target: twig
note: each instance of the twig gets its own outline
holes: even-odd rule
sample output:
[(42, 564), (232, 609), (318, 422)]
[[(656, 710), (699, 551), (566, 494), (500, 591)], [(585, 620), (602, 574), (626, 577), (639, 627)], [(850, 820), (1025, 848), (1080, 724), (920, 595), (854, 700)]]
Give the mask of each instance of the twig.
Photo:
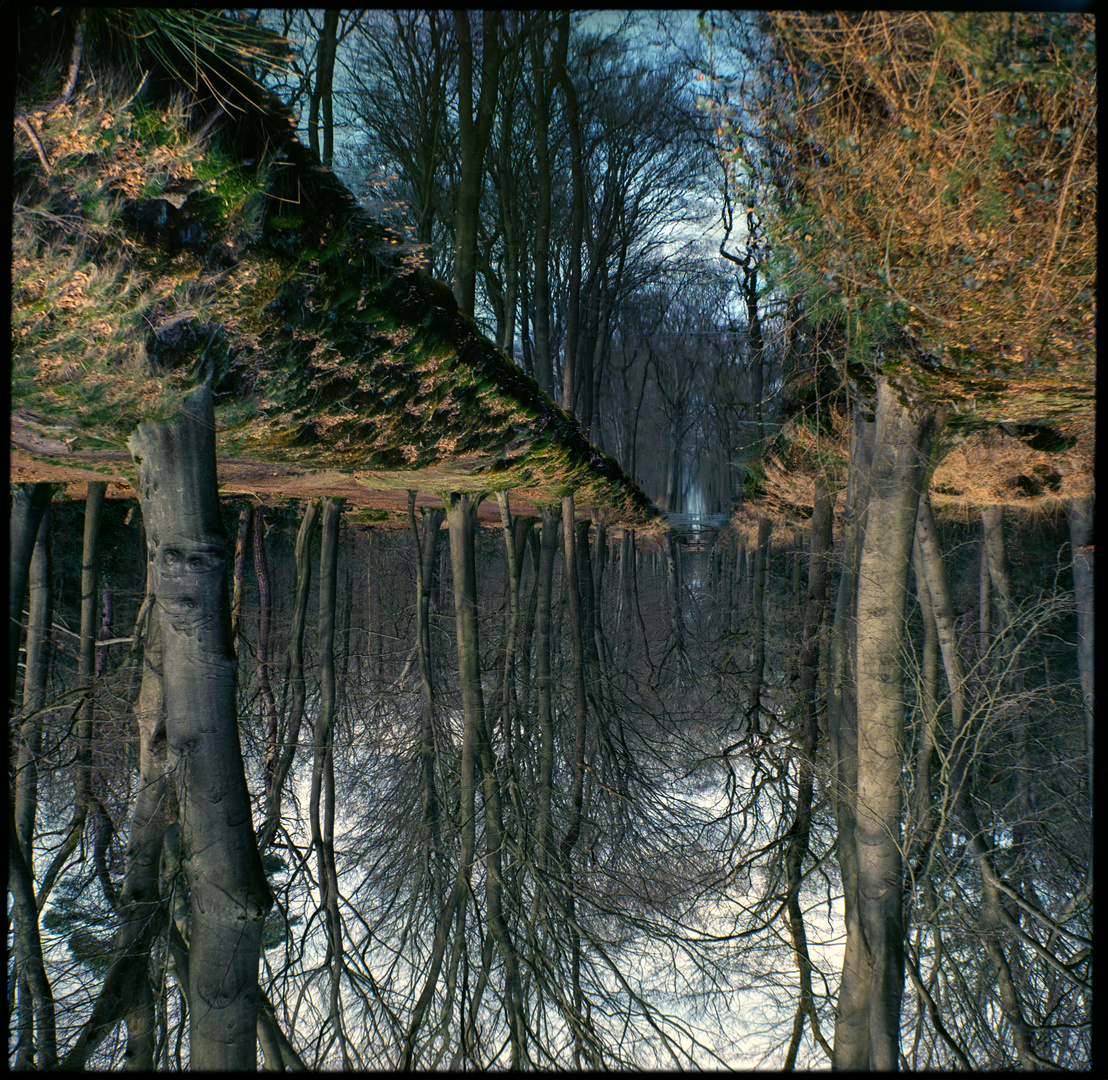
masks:
[(37, 154), (45, 172), (49, 176), (51, 172), (51, 167), (40, 139), (27, 118), (25, 114), (20, 114), (15, 117), (14, 123), (26, 132)]
[(895, 297), (910, 308), (918, 311), (930, 320), (948, 328), (956, 329), (958, 324), (935, 315), (922, 308), (919, 304), (909, 301), (898, 292), (893, 284), (889, 258), (889, 246), (892, 228), (892, 218), (890, 217), (886, 241), (884, 258), (885, 282), (888, 289)]

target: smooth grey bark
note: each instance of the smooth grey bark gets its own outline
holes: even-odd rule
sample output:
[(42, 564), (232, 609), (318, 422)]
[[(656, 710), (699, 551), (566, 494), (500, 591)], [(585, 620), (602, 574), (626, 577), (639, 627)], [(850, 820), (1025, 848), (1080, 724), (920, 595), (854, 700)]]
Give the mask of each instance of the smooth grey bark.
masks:
[(854, 674), (856, 601), (860, 539), (864, 529), (869, 490), (868, 477), (873, 455), (874, 422), (856, 402), (851, 440), (842, 563), (830, 642), (827, 701), (832, 797), (836, 819), (836, 845), (844, 898), (844, 915), (847, 937), (837, 1005), (833, 1064), (834, 1068), (863, 1068), (868, 1047), (868, 1016), (870, 983), (865, 971), (865, 951), (858, 907), (858, 872), (855, 833), (857, 789), (857, 702)]
[[(559, 845), (561, 869), (565, 882), (562, 901), (569, 930), (571, 957), (571, 976), (573, 1011), (575, 1016), (582, 1016), (583, 997), (580, 979), (580, 939), (575, 916), (575, 898), (572, 859), (580, 837), (584, 796), (585, 752), (588, 713), (585, 679), (584, 634), (580, 579), (577, 562), (574, 496), (570, 494), (562, 498), (563, 553), (568, 604), (569, 635), (571, 644), (574, 711), (574, 739), (571, 766), (573, 779), (569, 823)], [(574, 1063), (578, 1067), (584, 1049), (580, 1025), (573, 1023)]]
[(142, 422), (130, 438), (146, 530), (152, 586), (163, 640), (163, 677), (169, 769), (175, 781), (179, 803), (182, 859), (190, 896), (189, 957), (190, 1016), (190, 1061), (193, 1069), (255, 1069), (257, 1064), (256, 1020), (259, 959), (264, 918), (274, 901), (263, 871), (254, 832), (238, 734), (236, 708), (236, 664), (232, 646), (226, 569), (227, 547), (219, 507), (214, 440), (215, 422), (211, 386), (206, 384), (188, 394), (177, 417), (163, 423)]
[[(853, 792), (840, 792), (840, 801), (854, 794), (853, 852), (849, 840), (840, 846), (840, 859), (856, 864), (855, 898), (847, 901), (847, 936), (834, 1045), (834, 1068), (895, 1069), (899, 1062), (901, 1001), (904, 982), (903, 878), (900, 777), (904, 714), (901, 646), (917, 504), (925, 477), (932, 422), (930, 415), (913, 416), (889, 381), (882, 377), (876, 383), (876, 408), (872, 458), (865, 495), (865, 520), (859, 550), (853, 638), (856, 715), (856, 783)], [(849, 780), (850, 761), (843, 761), (845, 718), (840, 713), (839, 782)]]
[[(1013, 635), (1016, 617), (1015, 599), (1005, 547), (1002, 506), (996, 505), (982, 508), (983, 536), (991, 583), (997, 595), (997, 604), (1000, 616), (998, 667), (1008, 669), (998, 689), (1018, 695), (1023, 691), (1023, 673), (1007, 664), (1011, 649), (1018, 647)], [(1012, 719), (1012, 742), (1018, 756), (1018, 763), (1012, 773), (1015, 786), (1015, 812), (1012, 824), (1012, 851), (1016, 864), (1011, 872), (1014, 879), (1020, 882), (1029, 895), (1034, 895), (1029, 867), (1035, 856), (1029, 849), (1029, 832), (1034, 813), (1031, 789), (1032, 764), (1030, 716), (1027, 709), (1017, 709)]]
[[(446, 500), (454, 586), (459, 675), (463, 706), (463, 731), (461, 793), (461, 809), (463, 824), (463, 858), (458, 875), (465, 871), (467, 885), (476, 848), (476, 767), (480, 763), (485, 822), (486, 854), (485, 900), (488, 935), (495, 941), (504, 965), (504, 999), (510, 1035), (512, 1069), (521, 1068), (526, 1059), (526, 1037), (516, 953), (503, 911), (503, 828), (498, 779), (493, 759), (489, 724), (484, 705), (480, 671), (480, 647), (477, 612), (477, 581), (475, 555), (475, 522), (480, 498), (457, 493)], [(482, 981), (487, 974), (488, 958), (482, 964)]]
[(52, 498), (53, 485), (49, 483), (13, 486), (10, 516), (9, 592), (9, 701), (14, 709), (18, 679), (18, 664), (22, 634), (22, 617), (24, 601), (27, 595), (29, 568), (42, 517)]
[[(1069, 526), (1073, 563), (1073, 573), (1078, 635), (1077, 656), (1085, 725), (1085, 750), (1087, 765), (1090, 833), (1094, 827), (1095, 776), (1094, 771), (1095, 696), (1095, 653), (1093, 512), (1095, 495), (1090, 493), (1083, 496), (1066, 500), (1065, 507)], [(1091, 892), (1093, 879), (1093, 856), (1094, 846), (1090, 835), (1090, 852), (1087, 876), (1088, 886)]]
[(843, 1029), (844, 1045), (840, 1046), (838, 1025), (836, 1031), (835, 1066), (894, 1071), (899, 1064), (899, 1021), (904, 978), (903, 867), (901, 847), (901, 799), (900, 778), (904, 719), (902, 643), (904, 632), (908, 575), (920, 493), (926, 474), (932, 418), (914, 416), (885, 377), (878, 377), (873, 463), (869, 474), (869, 498), (859, 560), (857, 598), (855, 679), (858, 723), (855, 843), (858, 873), (857, 892), (858, 925), (864, 942), (864, 962), (855, 974), (870, 983), (865, 1020), (851, 1018)]
[[(38, 768), (42, 731), (40, 711), (45, 707), (53, 620), (50, 516), (48, 504), (41, 518), (29, 570), (29, 596), (22, 712), (20, 719), (15, 775), (12, 784), (14, 799), (13, 837), (20, 845), (33, 881), (33, 844), (38, 798)], [(34, 999), (27, 981), (17, 965), (13, 972), (17, 981), (16, 1070), (33, 1068), (34, 1052)]]
[[(504, 911), (504, 850), (506, 841), (501, 794), (501, 782), (493, 752), (493, 717), (484, 712), (479, 753), (485, 820), (486, 852), (486, 920), (489, 938), (495, 940), (504, 965), (504, 995), (511, 1047), (511, 1069), (518, 1070), (527, 1063), (526, 1027), (517, 955)], [(509, 618), (512, 624), (518, 624), (518, 581), (515, 576), (514, 555), (506, 493), (500, 507), (508, 523), (505, 532), (510, 555), (509, 592), (515, 592), (514, 614)], [(510, 646), (505, 658), (511, 665), (515, 634), (514, 627), (509, 631)], [(509, 755), (510, 739), (509, 726), (504, 725), (505, 757)], [(489, 959), (483, 957), (482, 978), (488, 977)], [(471, 1017), (478, 1011), (474, 1007)]]
[(584, 758), (587, 718), (587, 701), (585, 679), (583, 617), (577, 560), (574, 499), (572, 494), (562, 497), (563, 550), (568, 598), (569, 631), (571, 646), (575, 732), (571, 773), (573, 780), (569, 823), (560, 845), (561, 858), (566, 865), (580, 835), (584, 777)]
[(507, 609), (507, 621), (496, 701), (498, 707), (493, 709), (493, 715), (499, 717), (505, 757), (511, 767), (516, 733), (513, 729), (517, 706), (515, 684), (515, 663), (520, 620), (520, 599), (519, 595), (522, 565), (516, 541), (510, 507), (509, 491), (496, 492), (504, 536), (507, 567), (506, 605)]
[(37, 806), (38, 774), (38, 759), (41, 743), (41, 718), (36, 714), (45, 707), (52, 634), (53, 601), (52, 584), (52, 560), (49, 505), (41, 518), (29, 570), (29, 599), (22, 715), (14, 785), (16, 832), (29, 866), (33, 868), (32, 844)]
[[(989, 649), (991, 614), (991, 595), (988, 557), (985, 539), (985, 523), (982, 519), (980, 531), (981, 535), (979, 557), (979, 602), (978, 647), (979, 662), (983, 664)], [(981, 674), (984, 675), (984, 667)]]

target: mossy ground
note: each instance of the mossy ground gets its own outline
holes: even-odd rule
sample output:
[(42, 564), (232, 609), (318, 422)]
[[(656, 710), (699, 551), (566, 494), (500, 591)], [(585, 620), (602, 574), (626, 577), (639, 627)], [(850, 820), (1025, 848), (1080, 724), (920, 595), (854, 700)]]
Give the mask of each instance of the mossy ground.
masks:
[(656, 510), (614, 462), (590, 447), (580, 428), (458, 312), (448, 289), (397, 260), (395, 237), (361, 211), (331, 172), (319, 167), (280, 111), (227, 119), (198, 140), (183, 100), (159, 102), (119, 79), (103, 78), (97, 94), (78, 94), (69, 104), (26, 112), (48, 158), (44, 169), (29, 138), (15, 134), (12, 288), (13, 479), (50, 478), (73, 468), (130, 480), (125, 442), (138, 422), (172, 415), (182, 395), (201, 378), (212, 378), (217, 400), (217, 448), (232, 488), (240, 466), (268, 466), (301, 491), (310, 476), (315, 493), (353, 479), (363, 490), (486, 491), (524, 488), (539, 502), (573, 491), (579, 500), (643, 528), (656, 520)]

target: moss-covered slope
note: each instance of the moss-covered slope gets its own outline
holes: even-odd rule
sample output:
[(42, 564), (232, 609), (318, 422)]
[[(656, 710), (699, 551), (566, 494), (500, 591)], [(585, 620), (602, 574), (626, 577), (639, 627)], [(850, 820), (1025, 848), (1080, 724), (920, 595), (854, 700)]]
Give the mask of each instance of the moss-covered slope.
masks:
[(524, 488), (537, 500), (575, 491), (580, 502), (606, 507), (618, 519), (642, 525), (656, 518), (656, 510), (613, 461), (590, 446), (580, 427), (459, 312), (449, 289), (412, 267), (399, 240), (357, 206), (349, 191), (297, 139), (285, 109), (265, 96), (246, 110), (219, 111), (186, 96), (169, 97), (118, 72), (99, 70), (94, 88), (57, 107), (15, 102), (36, 138), (19, 126), (15, 132), (12, 272), (13, 428), (25, 433), (17, 445), (36, 460), (95, 463), (98, 451), (121, 451), (138, 420), (167, 414), (197, 378), (215, 380), (219, 453), (280, 466), (353, 473), (369, 487), (421, 487), (437, 491)]

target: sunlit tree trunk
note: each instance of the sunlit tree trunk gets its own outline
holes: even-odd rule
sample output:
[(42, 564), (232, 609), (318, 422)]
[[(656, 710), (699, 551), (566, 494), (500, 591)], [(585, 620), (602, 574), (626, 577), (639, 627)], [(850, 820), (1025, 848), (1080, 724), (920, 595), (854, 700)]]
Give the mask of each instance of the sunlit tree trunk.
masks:
[(180, 807), (182, 857), (191, 900), (189, 933), (190, 1059), (193, 1069), (255, 1069), (257, 1062), (256, 1016), (258, 967), (264, 918), (273, 901), (262, 867), (254, 834), (237, 727), (234, 654), (229, 636), (230, 616), (226, 574), (227, 548), (219, 506), (214, 442), (215, 422), (211, 387), (205, 384), (188, 395), (178, 416), (164, 423), (142, 423), (128, 442), (138, 470), (138, 486), (146, 528), (152, 584), (163, 641), (163, 676), (168, 744), (167, 765), (174, 776)]
[(868, 1058), (868, 1018), (870, 990), (858, 904), (858, 871), (855, 832), (858, 759), (857, 740), (857, 703), (854, 674), (856, 600), (860, 538), (864, 529), (868, 494), (868, 480), (873, 452), (874, 421), (855, 403), (849, 467), (842, 563), (830, 643), (827, 702), (832, 797), (836, 819), (836, 847), (843, 888), (846, 944), (837, 1005), (833, 1065), (837, 1068), (863, 1068)]
[(857, 975), (870, 982), (866, 1022), (854, 1022), (843, 1030), (856, 1036), (865, 1030), (867, 1038), (846, 1039), (842, 1059), (836, 1030), (835, 1066), (893, 1070), (899, 1065), (899, 1024), (904, 975), (903, 869), (901, 847), (901, 754), (904, 716), (902, 643), (904, 632), (908, 575), (920, 493), (925, 477), (931, 425), (929, 417), (915, 418), (899, 399), (898, 392), (883, 378), (878, 379), (873, 465), (870, 471), (868, 508), (859, 559), (856, 626), (857, 758), (856, 818), (854, 832), (858, 873), (857, 894), (858, 925), (863, 935), (865, 961)]

